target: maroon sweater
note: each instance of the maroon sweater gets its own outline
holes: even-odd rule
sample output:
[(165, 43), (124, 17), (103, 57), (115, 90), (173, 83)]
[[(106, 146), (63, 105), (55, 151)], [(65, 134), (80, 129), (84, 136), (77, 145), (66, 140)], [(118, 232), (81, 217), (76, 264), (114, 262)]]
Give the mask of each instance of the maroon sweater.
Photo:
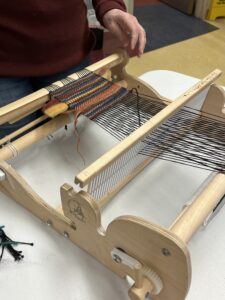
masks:
[[(66, 69), (81, 62), (90, 51), (93, 46), (94, 39), (89, 30), (86, 16), (87, 10), (83, 0), (0, 0), (0, 76), (36, 76), (52, 74)], [(101, 23), (104, 14), (111, 9), (116, 8), (126, 10), (122, 0), (93, 0), (93, 4), (95, 8), (97, 17)]]

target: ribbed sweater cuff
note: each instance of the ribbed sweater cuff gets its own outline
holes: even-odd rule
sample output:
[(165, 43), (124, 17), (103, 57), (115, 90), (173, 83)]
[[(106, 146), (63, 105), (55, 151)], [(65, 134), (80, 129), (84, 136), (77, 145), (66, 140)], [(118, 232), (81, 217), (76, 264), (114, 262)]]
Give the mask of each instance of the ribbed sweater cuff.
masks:
[(126, 11), (126, 7), (123, 1), (106, 1), (100, 4), (96, 9), (96, 16), (99, 21), (103, 26), (103, 16), (109, 11), (113, 9), (118, 9), (124, 11)]

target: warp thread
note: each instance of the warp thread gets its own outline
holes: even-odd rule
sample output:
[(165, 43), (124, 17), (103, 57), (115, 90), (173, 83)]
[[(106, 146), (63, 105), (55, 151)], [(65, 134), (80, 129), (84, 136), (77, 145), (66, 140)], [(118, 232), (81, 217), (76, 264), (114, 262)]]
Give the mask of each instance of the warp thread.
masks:
[[(119, 140), (126, 138), (126, 137), (149, 120), (166, 106), (166, 103), (161, 102), (152, 97), (139, 93), (137, 89), (133, 89), (129, 91), (124, 88), (120, 87), (96, 74), (86, 70), (80, 75), (78, 80), (70, 81), (63, 87), (51, 92), (52, 103), (59, 102), (68, 105), (68, 112), (74, 112), (75, 116), (75, 128), (78, 139), (77, 150), (79, 153), (79, 136), (76, 127), (77, 119), (81, 113), (95, 122)], [(202, 115), (197, 110), (188, 107), (184, 107), (148, 135), (143, 141), (147, 146), (138, 154), (150, 156), (182, 164), (188, 165), (213, 171), (225, 173), (225, 144), (224, 140), (225, 134), (225, 119), (221, 117), (221, 120), (210, 114)]]
[[(67, 79), (63, 81), (64, 86), (56, 88), (55, 86), (51, 86), (47, 88), (50, 92), (50, 100), (43, 108), (44, 113), (48, 114), (49, 108), (53, 108), (50, 112), (54, 112), (53, 115), (61, 113), (73, 113), (75, 121), (74, 122), (75, 134), (77, 138), (77, 152), (80, 156), (85, 166), (85, 161), (80, 151), (79, 152), (80, 137), (77, 129), (77, 125), (78, 117), (82, 114), (87, 115), (91, 119), (97, 116), (97, 115), (113, 106), (116, 103), (123, 100), (129, 92), (124, 88), (117, 85), (94, 73), (87, 70), (84, 70), (76, 74), (80, 77), (76, 80), (67, 80)], [(54, 111), (54, 110), (54, 106), (60, 109)], [(62, 106), (62, 112), (59, 111)], [(61, 103), (62, 105), (57, 105)]]

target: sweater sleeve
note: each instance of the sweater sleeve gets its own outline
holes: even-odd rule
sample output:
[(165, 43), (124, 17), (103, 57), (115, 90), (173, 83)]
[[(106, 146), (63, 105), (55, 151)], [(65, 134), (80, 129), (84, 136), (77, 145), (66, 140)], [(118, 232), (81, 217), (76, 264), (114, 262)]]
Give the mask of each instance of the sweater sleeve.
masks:
[(119, 9), (123, 11), (126, 11), (126, 7), (123, 1), (121, 0), (92, 0), (93, 6), (95, 10), (97, 19), (98, 19), (101, 24), (103, 25), (103, 24), (102, 20), (105, 13), (112, 9)]

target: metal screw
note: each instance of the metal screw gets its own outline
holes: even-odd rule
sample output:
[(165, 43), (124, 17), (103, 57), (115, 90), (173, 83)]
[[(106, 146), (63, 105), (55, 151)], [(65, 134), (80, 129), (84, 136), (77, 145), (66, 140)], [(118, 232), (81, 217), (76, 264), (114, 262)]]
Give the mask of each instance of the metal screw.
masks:
[(117, 75), (113, 75), (112, 79), (114, 83), (118, 78), (118, 76)]
[(118, 255), (114, 254), (113, 255), (112, 257), (113, 259), (116, 263), (121, 263), (122, 261), (122, 260)]
[(64, 237), (68, 239), (69, 237), (69, 236), (68, 232), (64, 231), (63, 234)]
[(48, 227), (52, 227), (52, 221), (51, 220), (47, 220), (46, 223), (46, 224)]
[(171, 256), (171, 255), (170, 251), (166, 248), (164, 248), (163, 247), (162, 252), (163, 255), (169, 257), (167, 256)]

